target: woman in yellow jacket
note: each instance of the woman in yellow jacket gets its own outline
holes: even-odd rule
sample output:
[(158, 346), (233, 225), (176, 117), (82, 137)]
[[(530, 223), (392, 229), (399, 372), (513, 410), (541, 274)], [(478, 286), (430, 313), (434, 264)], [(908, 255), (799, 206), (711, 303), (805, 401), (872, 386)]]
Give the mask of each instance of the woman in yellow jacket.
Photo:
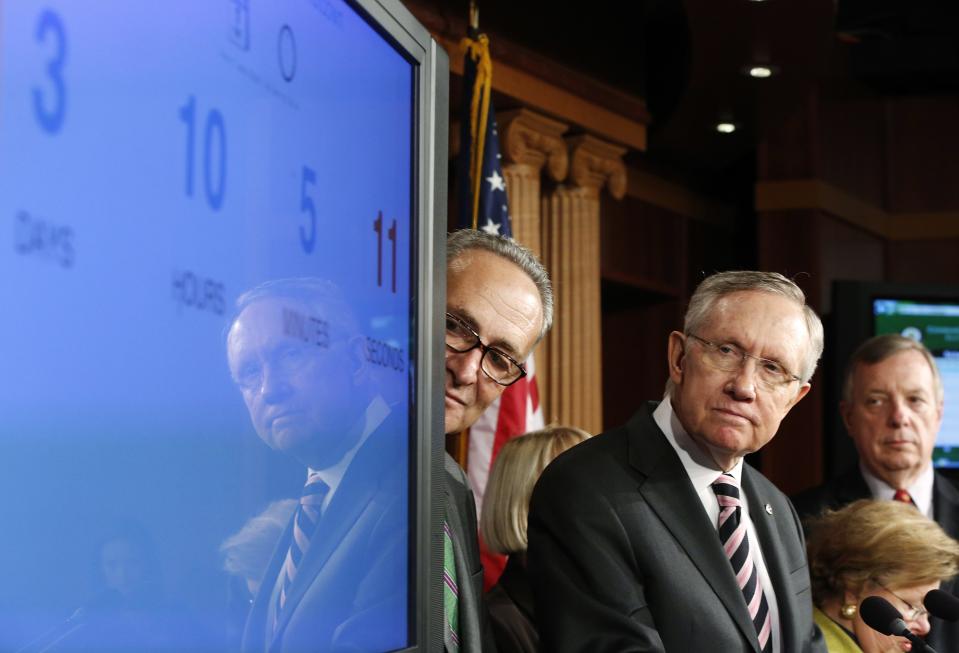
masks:
[(922, 515), (913, 505), (894, 501), (861, 500), (813, 520), (807, 525), (809, 536), (807, 542), (815, 620), (823, 633), (829, 653), (884, 653), (910, 651), (912, 646), (905, 638), (882, 635), (865, 624), (859, 613), (859, 606), (867, 596), (880, 596), (901, 612), (909, 630), (923, 638), (930, 632), (929, 614), (922, 605), (925, 594), (959, 572), (959, 543), (949, 537), (938, 524)]

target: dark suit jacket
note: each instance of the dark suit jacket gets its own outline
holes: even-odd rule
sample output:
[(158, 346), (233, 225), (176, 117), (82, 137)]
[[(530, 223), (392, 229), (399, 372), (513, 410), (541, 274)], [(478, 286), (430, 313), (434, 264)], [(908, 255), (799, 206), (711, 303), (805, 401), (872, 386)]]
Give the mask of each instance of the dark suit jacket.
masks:
[(382, 651), (403, 648), (407, 643), (408, 491), (406, 466), (396, 462), (405, 459), (405, 430), (394, 412), (377, 427), (357, 453), (322, 516), (310, 546), (298, 567), (285, 607), (280, 613), (277, 633), (268, 639), (271, 629), (268, 620), (276, 580), (286, 555), (292, 535), (292, 520), (278, 543), (248, 617), (242, 648), (243, 653), (302, 653), (306, 651)]
[(459, 595), (459, 623), (460, 649), (461, 653), (494, 653), (495, 649), (485, 606), (482, 601), (483, 579), (483, 567), (480, 559), (475, 501), (467, 476), (453, 458), (445, 454), (446, 483), (445, 488), (445, 517), (450, 526), (455, 554)]
[[(705, 651), (759, 651), (758, 639), (742, 595), (720, 541), (676, 453), (651, 417), (656, 404), (650, 402), (624, 426), (592, 438), (564, 453), (548, 466), (534, 490), (529, 519), (528, 569), (533, 590), (538, 630), (543, 651), (584, 653), (662, 651), (681, 653)], [(743, 469), (742, 487), (777, 600), (784, 653), (826, 651), (819, 630), (813, 625), (809, 574), (799, 520), (787, 498), (748, 464)]]
[[(800, 516), (804, 521), (809, 517), (817, 515), (827, 509), (834, 510), (860, 499), (871, 499), (871, 494), (857, 464), (842, 475), (820, 486), (806, 491), (794, 497), (793, 501)], [(933, 516), (947, 534), (955, 539), (959, 539), (959, 490), (946, 478), (937, 472), (934, 479), (933, 496)], [(950, 623), (934, 617), (931, 621), (931, 629), (927, 640), (936, 651), (959, 651), (959, 623)], [(942, 583), (942, 589), (950, 592), (959, 597), (959, 583), (953, 579)]]
[(539, 638), (533, 621), (533, 598), (526, 571), (518, 555), (510, 555), (505, 568), (498, 581), (487, 593), (485, 598), (498, 653), (539, 653)]

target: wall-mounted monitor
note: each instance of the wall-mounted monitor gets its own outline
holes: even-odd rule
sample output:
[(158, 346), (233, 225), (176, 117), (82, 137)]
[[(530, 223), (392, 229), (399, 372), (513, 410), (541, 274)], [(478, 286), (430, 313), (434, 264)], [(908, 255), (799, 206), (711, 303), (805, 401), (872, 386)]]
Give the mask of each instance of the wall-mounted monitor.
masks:
[(0, 0), (0, 498), (0, 650), (194, 651), (263, 650), (281, 638), (284, 650), (429, 651), (436, 624), (439, 519), (430, 497), (438, 494), (442, 414), (433, 388), (442, 388), (439, 360), (444, 260), (448, 62), (424, 28), (396, 0), (218, 0), (211, 2)]

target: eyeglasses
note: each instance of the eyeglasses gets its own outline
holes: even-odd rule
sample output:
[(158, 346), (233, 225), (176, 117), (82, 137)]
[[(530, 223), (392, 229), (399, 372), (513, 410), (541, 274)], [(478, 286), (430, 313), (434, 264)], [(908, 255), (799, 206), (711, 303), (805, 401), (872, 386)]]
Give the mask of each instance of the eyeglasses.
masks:
[(502, 386), (509, 386), (528, 374), (523, 365), (507, 354), (497, 348), (486, 345), (481, 340), (479, 334), (460, 318), (446, 312), (446, 331), (445, 342), (447, 347), (453, 351), (463, 353), (470, 351), (478, 347), (482, 350), (481, 367), (482, 371), (493, 381)]
[(799, 377), (787, 371), (782, 364), (774, 360), (758, 357), (746, 352), (741, 348), (731, 343), (717, 344), (693, 334), (686, 334), (691, 338), (699, 342), (704, 348), (704, 360), (710, 365), (717, 369), (724, 371), (737, 371), (743, 367), (748, 359), (754, 359), (757, 363), (757, 377), (760, 385), (768, 390), (776, 389), (790, 383), (794, 380), (802, 382)]
[(907, 601), (887, 587), (877, 581), (873, 581), (878, 586), (898, 600), (908, 608), (908, 612), (904, 612), (903, 617), (908, 621), (917, 621), (923, 617), (929, 618), (929, 613), (924, 607), (920, 606), (918, 607)]

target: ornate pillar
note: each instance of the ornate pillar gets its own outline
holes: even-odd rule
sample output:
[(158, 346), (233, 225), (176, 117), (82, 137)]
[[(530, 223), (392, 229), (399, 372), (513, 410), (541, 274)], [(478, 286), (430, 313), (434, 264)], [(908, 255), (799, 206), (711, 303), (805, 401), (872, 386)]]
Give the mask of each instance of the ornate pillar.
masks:
[[(525, 109), (519, 109), (498, 114), (501, 148), (504, 159), (503, 172), (507, 187), (510, 213), (514, 239), (529, 248), (544, 261), (541, 239), (541, 176), (544, 169), (551, 179), (558, 182), (566, 178), (569, 166), (569, 151), (561, 136), (569, 129), (566, 125)], [(543, 343), (537, 348), (535, 356), (537, 385), (540, 393), (540, 401), (548, 421), (548, 393), (546, 389), (548, 381), (548, 351)], [(556, 273), (547, 265), (551, 275)]]
[(542, 204), (542, 243), (544, 260), (553, 277), (556, 293), (556, 316), (553, 329), (541, 351), (546, 349), (548, 365), (545, 390), (550, 399), (545, 416), (548, 422), (578, 426), (592, 433), (602, 431), (601, 305), (600, 299), (600, 193), (605, 186), (614, 198), (622, 199), (626, 190), (626, 168), (621, 158), (627, 150), (585, 134), (567, 139), (571, 154), (571, 185), (560, 185)]

